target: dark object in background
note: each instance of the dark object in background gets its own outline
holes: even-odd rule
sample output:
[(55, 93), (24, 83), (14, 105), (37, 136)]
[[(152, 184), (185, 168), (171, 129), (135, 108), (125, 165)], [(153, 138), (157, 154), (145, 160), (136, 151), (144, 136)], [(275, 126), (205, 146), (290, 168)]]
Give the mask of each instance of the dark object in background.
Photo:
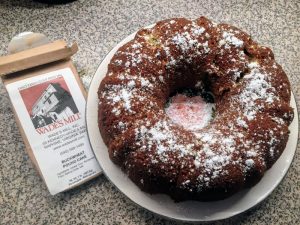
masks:
[(63, 4), (75, 1), (77, 0), (34, 0), (34, 1), (42, 3), (53, 4)]

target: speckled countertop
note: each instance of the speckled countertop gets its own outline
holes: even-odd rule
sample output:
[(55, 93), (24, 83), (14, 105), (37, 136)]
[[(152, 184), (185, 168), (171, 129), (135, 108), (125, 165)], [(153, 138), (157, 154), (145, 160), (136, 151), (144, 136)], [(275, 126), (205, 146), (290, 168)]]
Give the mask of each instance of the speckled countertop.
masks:
[[(207, 16), (217, 22), (226, 22), (236, 25), (251, 34), (255, 40), (272, 48), (278, 61), (289, 75), (293, 90), (300, 106), (300, 62), (300, 2), (296, 0), (290, 1), (278, 0), (254, 1), (220, 0), (216, 1), (204, 0), (197, 1), (189, 0), (184, 1), (172, 0), (151, 1), (119, 0), (81, 0), (65, 5), (52, 6), (35, 3), (29, 0), (0, 0), (0, 55), (6, 54), (6, 47), (12, 36), (24, 31), (43, 32), (53, 40), (62, 38), (70, 42), (77, 40), (80, 50), (73, 59), (87, 88), (97, 67), (106, 54), (122, 39), (131, 33), (144, 26), (169, 17), (182, 17), (195, 18), (201, 15)], [(2, 83), (0, 83), (0, 224), (175, 224), (175, 222), (163, 219), (135, 205), (123, 195), (103, 176), (97, 178), (73, 190), (55, 196), (51, 196), (25, 153), (24, 146), (14, 119), (8, 97)], [(223, 221), (218, 221), (213, 224), (300, 224), (300, 150), (299, 145), (291, 167), (282, 182), (269, 197), (256, 207), (242, 214)]]

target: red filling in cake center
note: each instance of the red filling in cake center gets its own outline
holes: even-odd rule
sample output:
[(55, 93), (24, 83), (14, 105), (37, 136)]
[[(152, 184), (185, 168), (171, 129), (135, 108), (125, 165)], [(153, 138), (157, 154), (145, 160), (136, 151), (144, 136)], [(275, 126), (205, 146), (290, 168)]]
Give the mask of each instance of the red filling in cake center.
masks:
[(213, 116), (213, 112), (214, 104), (205, 102), (201, 96), (197, 96), (189, 97), (185, 95), (181, 94), (177, 94), (170, 99), (170, 103), (166, 110), (167, 115), (177, 124), (178, 124), (189, 130), (196, 131), (206, 126), (212, 120)]

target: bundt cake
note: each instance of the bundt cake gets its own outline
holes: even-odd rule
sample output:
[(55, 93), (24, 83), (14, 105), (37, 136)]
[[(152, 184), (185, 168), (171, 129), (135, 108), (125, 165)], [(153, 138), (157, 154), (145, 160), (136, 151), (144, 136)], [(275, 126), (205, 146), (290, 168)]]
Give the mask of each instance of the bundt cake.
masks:
[[(130, 179), (144, 191), (150, 193), (166, 193), (176, 201), (191, 200), (209, 201), (223, 199), (242, 189), (255, 185), (276, 161), (284, 150), (289, 136), (289, 125), (293, 119), (293, 110), (289, 104), (291, 93), (289, 81), (281, 66), (277, 64), (270, 49), (255, 43), (248, 34), (233, 26), (226, 24), (215, 24), (203, 16), (195, 20), (180, 18), (169, 19), (158, 22), (152, 27), (139, 30), (133, 39), (119, 48), (109, 63), (106, 77), (102, 80), (98, 92), (99, 103), (98, 114), (98, 122), (101, 135), (108, 148), (110, 159), (128, 175)], [(214, 115), (212, 120), (200, 128), (190, 129), (175, 122), (167, 115), (165, 107), (170, 98), (183, 89), (187, 89), (202, 93), (213, 93)]]

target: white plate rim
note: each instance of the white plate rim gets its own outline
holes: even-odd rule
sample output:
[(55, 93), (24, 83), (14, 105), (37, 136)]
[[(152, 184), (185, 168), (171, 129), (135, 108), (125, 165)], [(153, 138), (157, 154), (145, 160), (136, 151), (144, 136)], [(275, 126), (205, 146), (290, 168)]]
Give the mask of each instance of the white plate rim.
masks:
[[(292, 92), (291, 105), (294, 109), (294, 119), (290, 127), (290, 134), (288, 143), (285, 150), (275, 164), (266, 173), (260, 182), (252, 188), (240, 192), (227, 199), (215, 202), (213, 203), (224, 204), (230, 199), (240, 197), (249, 194), (253, 189), (258, 187), (265, 180), (269, 177), (268, 174), (274, 173), (279, 174), (273, 171), (281, 170), (280, 176), (268, 183), (269, 188), (250, 202), (245, 202), (245, 206), (236, 211), (223, 214), (209, 215), (197, 217), (192, 217), (188, 216), (189, 209), (186, 210), (185, 214), (180, 215), (175, 212), (172, 216), (169, 212), (165, 213), (147, 205), (147, 197), (143, 200), (139, 199), (140, 196), (146, 196), (149, 198), (161, 196), (168, 199), (169, 197), (165, 195), (150, 195), (138, 189), (136, 185), (127, 178), (123, 178), (127, 176), (115, 165), (109, 160), (107, 148), (104, 144), (98, 128), (98, 122), (97, 118), (98, 112), (98, 99), (97, 92), (101, 81), (106, 74), (107, 66), (117, 49), (134, 38), (136, 32), (134, 32), (116, 45), (105, 57), (99, 66), (91, 81), (88, 93), (86, 108), (86, 119), (88, 136), (95, 155), (106, 177), (114, 184), (116, 188), (136, 204), (160, 216), (170, 219), (187, 222), (198, 222), (222, 220), (232, 217), (248, 210), (257, 205), (270, 195), (273, 191), (280, 183), (285, 176), (293, 160), (297, 146), (298, 136), (298, 113), (295, 98)], [(130, 194), (130, 190), (122, 187), (120, 181), (116, 180), (108, 169), (107, 163), (114, 168), (116, 173), (120, 173), (116, 176), (129, 184), (129, 188), (133, 188), (135, 193), (139, 192), (140, 195), (134, 195)], [(188, 201), (183, 203), (185, 205), (191, 202), (191, 206), (200, 202)], [(213, 206), (210, 202), (201, 202), (201, 205)], [(173, 202), (174, 205), (178, 205), (183, 204)], [(246, 201), (241, 198), (238, 202)]]

